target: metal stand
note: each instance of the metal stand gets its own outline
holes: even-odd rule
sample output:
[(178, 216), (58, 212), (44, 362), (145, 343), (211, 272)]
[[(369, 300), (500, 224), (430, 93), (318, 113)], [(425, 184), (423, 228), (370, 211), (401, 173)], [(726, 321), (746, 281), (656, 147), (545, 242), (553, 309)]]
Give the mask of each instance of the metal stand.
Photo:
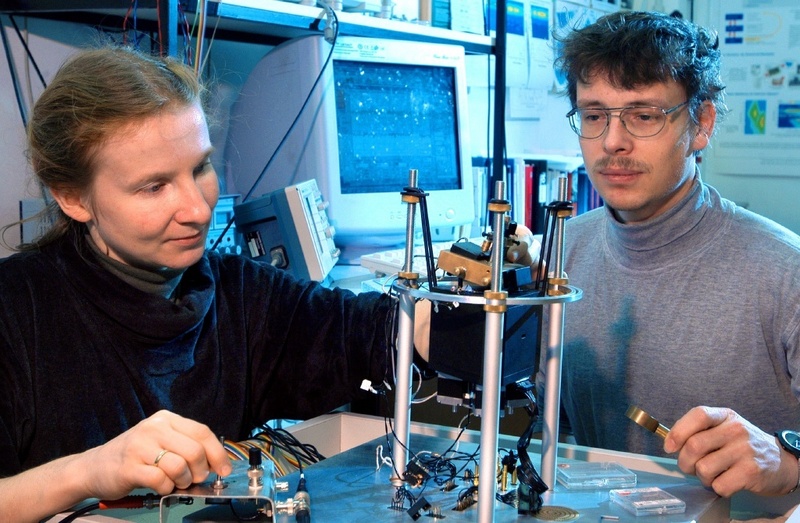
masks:
[[(410, 253), (413, 248), (413, 242), (406, 243), (406, 269), (392, 286), (400, 298), (399, 326), (397, 348), (395, 415), (394, 429), (396, 437), (393, 447), (394, 465), (399, 477), (392, 481), (395, 486), (402, 486), (402, 477), (408, 458), (410, 425), (411, 373), (414, 332), (414, 301), (421, 298), (440, 302), (481, 304), (486, 312), (483, 369), (483, 396), (481, 410), (482, 424), (480, 454), (478, 501), (479, 523), (494, 522), (494, 510), (497, 487), (495, 478), (498, 453), (497, 446), (500, 412), (500, 386), (501, 380), (504, 315), (509, 305), (551, 305), (548, 320), (549, 341), (547, 351), (547, 400), (545, 406), (545, 433), (543, 439), (549, 445), (542, 453), (542, 470), (554, 472), (549, 476), (542, 475), (543, 480), (552, 488), (554, 484), (554, 475), (558, 436), (558, 407), (560, 392), (560, 358), (563, 345), (563, 304), (581, 299), (581, 290), (565, 285), (559, 285), (541, 297), (510, 297), (501, 289), (504, 246), (504, 216), (511, 209), (507, 201), (500, 199), (504, 193), (504, 182), (496, 182), (497, 199), (491, 201), (488, 209), (494, 213), (494, 243), (491, 260), (492, 270), (491, 288), (485, 292), (483, 297), (435, 293), (418, 287), (412, 268)], [(413, 238), (413, 207), (416, 202), (403, 198), (409, 205), (409, 227)], [(551, 401), (550, 390), (554, 387), (558, 389)], [(560, 263), (556, 263), (556, 274), (561, 274)], [(412, 175), (412, 188), (416, 182), (416, 171)], [(552, 367), (557, 366), (557, 372), (550, 373)], [(556, 423), (548, 422), (554, 415)]]

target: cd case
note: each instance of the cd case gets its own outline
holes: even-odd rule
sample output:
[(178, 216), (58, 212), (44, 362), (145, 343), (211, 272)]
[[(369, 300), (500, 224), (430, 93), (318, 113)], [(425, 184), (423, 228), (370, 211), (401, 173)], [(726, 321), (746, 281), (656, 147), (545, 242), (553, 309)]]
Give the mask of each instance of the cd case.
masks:
[(658, 487), (647, 487), (643, 488), (621, 489), (610, 490), (609, 494), (610, 500), (637, 516), (646, 515), (678, 514), (685, 512), (686, 508), (685, 502)]
[(574, 490), (609, 489), (631, 487), (637, 486), (637, 477), (635, 473), (624, 467), (614, 462), (579, 462), (575, 463), (562, 463), (558, 465), (556, 475), (557, 481), (569, 489)]

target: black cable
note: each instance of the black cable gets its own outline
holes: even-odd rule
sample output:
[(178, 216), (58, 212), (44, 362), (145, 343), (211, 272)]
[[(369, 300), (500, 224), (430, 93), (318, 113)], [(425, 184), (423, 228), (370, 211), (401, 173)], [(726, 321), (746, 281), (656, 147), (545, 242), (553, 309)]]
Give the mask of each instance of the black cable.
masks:
[(76, 510), (61, 520), (61, 523), (71, 523), (75, 521), (79, 516), (85, 515), (93, 511), (98, 510), (100, 506), (100, 502), (94, 502), (80, 509)]
[(14, 28), (30, 62), (38, 76), (42, 86), (46, 88), (47, 86), (46, 82), (27, 44), (27, 42), (21, 32), (17, 24), (13, 15), (9, 15), (9, 18)]
[(296, 437), (284, 429), (274, 429), (266, 425), (261, 427), (260, 431), (253, 437), (256, 439), (269, 440), (275, 448), (285, 451), (293, 455), (298, 462), (298, 468), (302, 472), (303, 463), (312, 464), (319, 462), (327, 458), (312, 445), (300, 442)]
[(27, 111), (23, 100), (18, 76), (16, 72), (4, 24), (0, 23), (0, 38), (2, 39), (12, 84), (13, 84), (15, 96), (19, 110), (20, 115), (23, 123), (23, 127), (27, 127)]
[(306, 482), (305, 475), (301, 472), (294, 498), (297, 503), (295, 514), (297, 523), (310, 523), (311, 520), (310, 515), (310, 498), (306, 486)]
[(529, 416), (529, 424), (518, 441), (517, 448), (520, 464), (517, 468), (517, 474), (519, 485), (517, 490), (518, 506), (518, 514), (537, 514), (541, 508), (543, 501), (541, 495), (549, 489), (548, 485), (542, 480), (531, 461), (527, 451), (532, 436), (537, 415), (538, 407), (531, 387), (522, 390), (530, 403), (524, 407)]

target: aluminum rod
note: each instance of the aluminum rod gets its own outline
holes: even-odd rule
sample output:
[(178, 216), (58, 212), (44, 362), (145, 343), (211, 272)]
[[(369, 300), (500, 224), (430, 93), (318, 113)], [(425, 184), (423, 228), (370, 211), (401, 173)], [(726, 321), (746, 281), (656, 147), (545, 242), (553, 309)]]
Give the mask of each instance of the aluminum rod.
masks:
[(556, 462), (558, 441), (563, 343), (564, 304), (560, 303), (549, 304), (548, 325), (548, 344), (546, 348), (545, 377), (545, 398), (543, 418), (542, 450), (541, 461), (541, 477), (551, 490), (555, 487)]
[(411, 369), (413, 357), (414, 321), (414, 298), (408, 294), (400, 294), (399, 299), (399, 307), (396, 372), (395, 383), (394, 434), (393, 453), (392, 457), (397, 478), (393, 477), (392, 484), (397, 487), (403, 485), (402, 477), (408, 460), (407, 451), (409, 447), (410, 425), (410, 412), (412, 388), (411, 375)]
[[(413, 272), (413, 259), (414, 237), (415, 222), (416, 204), (412, 203), (408, 204), (407, 212), (405, 256), (404, 261), (404, 271), (409, 272)], [(409, 169), (409, 183), (408, 187), (413, 188), (417, 188), (418, 178), (418, 170), (414, 169)]]
[[(504, 331), (505, 301), (502, 291), (502, 274), (505, 250), (504, 240), (505, 224), (505, 212), (493, 212), (493, 240), (491, 260), (492, 276), (487, 304), (493, 306), (486, 309), (483, 368), (479, 478), (478, 495), (478, 523), (494, 523), (497, 484), (495, 480), (498, 454), (497, 445), (499, 428), (500, 394), (502, 375), (502, 352)], [(502, 200), (505, 192), (505, 183), (499, 180), (495, 185), (496, 200)], [(502, 310), (491, 310), (502, 306)]]
[[(414, 321), (415, 301), (413, 297), (407, 294), (400, 294), (399, 301), (398, 330), (395, 374), (395, 401), (393, 457), (394, 471), (397, 477), (393, 477), (392, 484), (397, 487), (403, 485), (403, 477), (408, 459), (407, 451), (409, 447), (410, 429), (410, 413), (412, 390), (411, 370), (413, 362)], [(413, 245), (415, 222), (416, 203), (410, 202), (407, 206), (406, 242), (404, 271), (410, 273), (413, 269)], [(418, 171), (414, 169), (409, 169), (409, 188), (416, 188), (418, 180)]]
[[(541, 462), (541, 477), (551, 490), (555, 488), (558, 445), (563, 348), (564, 308), (563, 303), (557, 303), (549, 306), (548, 313), (548, 333), (545, 366), (545, 401), (543, 417), (542, 451)], [(555, 235), (556, 245), (556, 259), (550, 275), (560, 280), (563, 274), (564, 256), (565, 216), (561, 214), (555, 217), (556, 221)], [(563, 202), (568, 200), (566, 177), (559, 179), (559, 200)], [(551, 292), (559, 293), (561, 288), (552, 288)]]

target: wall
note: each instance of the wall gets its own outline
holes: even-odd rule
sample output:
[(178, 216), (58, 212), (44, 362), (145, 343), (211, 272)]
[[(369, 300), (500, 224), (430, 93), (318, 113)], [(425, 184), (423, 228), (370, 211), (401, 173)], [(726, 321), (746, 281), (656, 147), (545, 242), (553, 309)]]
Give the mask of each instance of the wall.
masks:
[[(799, 11), (796, 2), (785, 0), (766, 0), (755, 4), (741, 1), (720, 2), (716, 0), (695, 0), (694, 6), (696, 22), (714, 29), (725, 37), (725, 12), (745, 13), (745, 30), (750, 37), (740, 46), (722, 46), (723, 80), (727, 86), (727, 100), (730, 112), (717, 126), (717, 133), (703, 159), (702, 170), (705, 180), (719, 190), (722, 195), (799, 233), (800, 229), (800, 169), (797, 164), (800, 157), (800, 129), (778, 128), (775, 124), (777, 102), (796, 103), (800, 86), (788, 83), (777, 86), (750, 84), (751, 92), (743, 91), (741, 75), (734, 77), (733, 72), (751, 69), (753, 63), (757, 66), (776, 60), (785, 62), (787, 71), (794, 68), (794, 74), (787, 74), (786, 81), (797, 77), (797, 48), (790, 43)], [(763, 99), (768, 111), (763, 135), (747, 134), (743, 130), (746, 113), (742, 100), (746, 99)], [(754, 36), (755, 26), (766, 31), (778, 30), (762, 39)], [(741, 148), (729, 147), (728, 143), (741, 144)]]
[[(23, 122), (15, 96), (7, 59), (4, 51), (0, 70), (0, 156), (0, 171), (2, 178), (0, 193), (0, 227), (16, 221), (19, 215), (19, 201), (28, 198), (35, 198), (39, 196), (38, 188), (30, 182), (30, 172), (25, 154), (25, 134)], [(23, 18), (15, 19), (28, 40), (28, 45), (35, 57), (45, 81), (49, 80), (67, 56), (71, 54), (76, 46), (83, 45), (94, 40), (94, 33), (85, 26), (81, 26)], [(26, 111), (30, 111), (31, 101), (42, 91), (42, 85), (34, 69), (26, 63), (24, 47), (4, 15), (3, 22), (14, 66), (20, 79), (20, 85)], [(7, 241), (13, 244), (18, 243), (19, 237), (8, 237)], [(8, 255), (8, 251), (0, 246), (0, 256)], [(9, 231), (9, 235), (17, 231)]]

